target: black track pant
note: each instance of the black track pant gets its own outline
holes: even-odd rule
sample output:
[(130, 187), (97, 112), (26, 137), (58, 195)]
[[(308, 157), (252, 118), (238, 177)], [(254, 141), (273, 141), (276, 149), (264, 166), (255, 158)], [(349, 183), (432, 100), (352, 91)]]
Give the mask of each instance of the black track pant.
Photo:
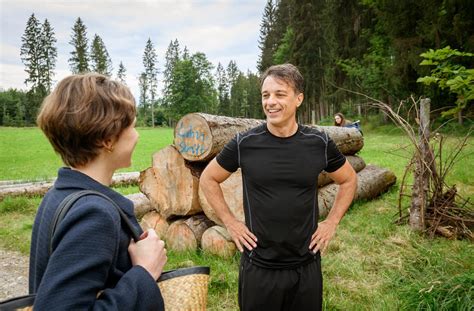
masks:
[(245, 311), (256, 310), (260, 311), (264, 310), (281, 311), (293, 310), (297, 311), (312, 310), (322, 310), (322, 285), (321, 262), (319, 257), (314, 261), (306, 265), (293, 269), (267, 269), (256, 266), (248, 261), (245, 255), (242, 255), (239, 278), (239, 304), (240, 310)]

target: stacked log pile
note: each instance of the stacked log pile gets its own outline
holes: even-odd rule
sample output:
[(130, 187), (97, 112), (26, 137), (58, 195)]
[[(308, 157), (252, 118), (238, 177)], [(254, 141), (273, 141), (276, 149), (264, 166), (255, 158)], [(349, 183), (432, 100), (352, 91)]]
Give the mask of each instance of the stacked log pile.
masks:
[[(199, 187), (199, 177), (205, 167), (236, 134), (262, 124), (263, 120), (233, 118), (197, 113), (185, 115), (176, 125), (173, 144), (153, 154), (152, 166), (140, 173), (139, 182), (140, 189), (148, 198), (153, 210), (144, 215), (141, 222), (144, 229), (154, 228), (166, 242), (169, 249), (180, 251), (195, 250), (200, 247), (205, 251), (224, 257), (232, 256), (236, 251), (235, 245), (219, 218), (216, 216)], [(330, 126), (326, 127), (318, 126), (317, 129), (328, 134), (346, 157), (357, 173), (359, 178), (356, 199), (371, 199), (386, 191), (396, 180), (395, 175), (388, 170), (371, 165), (366, 165), (363, 159), (355, 155), (363, 146), (363, 137), (357, 129), (336, 127)], [(225, 198), (232, 212), (239, 220), (244, 221), (241, 171), (239, 169), (221, 184)], [(325, 217), (332, 206), (338, 187), (324, 171), (318, 178), (318, 200), (320, 217)]]

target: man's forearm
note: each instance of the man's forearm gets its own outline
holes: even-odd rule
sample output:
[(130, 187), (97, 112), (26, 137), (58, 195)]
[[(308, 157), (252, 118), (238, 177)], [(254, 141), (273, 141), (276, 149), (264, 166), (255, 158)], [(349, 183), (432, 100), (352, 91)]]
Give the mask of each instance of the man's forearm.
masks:
[(223, 192), (218, 182), (208, 179), (202, 180), (200, 186), (206, 198), (208, 203), (215, 212), (218, 218), (227, 226), (227, 223), (235, 220), (235, 217), (230, 210), (226, 201), (224, 197)]
[(351, 204), (355, 194), (357, 186), (357, 178), (353, 178), (355, 179), (350, 180), (339, 185), (339, 188), (337, 193), (335, 199), (333, 206), (330, 211), (326, 219), (328, 221), (338, 224), (348, 209)]

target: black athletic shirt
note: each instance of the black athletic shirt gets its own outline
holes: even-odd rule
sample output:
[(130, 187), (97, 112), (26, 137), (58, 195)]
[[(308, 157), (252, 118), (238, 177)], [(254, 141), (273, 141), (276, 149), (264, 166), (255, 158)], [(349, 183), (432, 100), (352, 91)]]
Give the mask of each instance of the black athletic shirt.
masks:
[(234, 172), (240, 167), (242, 172), (245, 220), (247, 226), (258, 238), (257, 246), (251, 253), (245, 248), (245, 254), (255, 264), (266, 268), (281, 269), (298, 267), (314, 259), (315, 255), (309, 249), (311, 236), (316, 230), (319, 216), (317, 194), (317, 179), (321, 171), (334, 172), (345, 163), (345, 158), (327, 134), (306, 126), (298, 125), (298, 130), (293, 136), (284, 138), (271, 135), (265, 123), (246, 132), (238, 134), (226, 145), (216, 158), (218, 163), (227, 171)]

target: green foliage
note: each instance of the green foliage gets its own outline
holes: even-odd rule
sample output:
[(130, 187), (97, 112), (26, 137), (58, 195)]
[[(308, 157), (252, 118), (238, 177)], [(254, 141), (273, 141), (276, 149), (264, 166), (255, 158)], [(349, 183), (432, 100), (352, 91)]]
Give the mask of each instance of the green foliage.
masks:
[(54, 71), (56, 64), (57, 53), (57, 49), (55, 45), (57, 41), (55, 37), (53, 28), (47, 19), (45, 19), (42, 29), (40, 37), (40, 47), (41, 45), (40, 53), (41, 61), (40, 72), (46, 93), (50, 93), (51, 89), (54, 75)]
[(69, 59), (69, 63), (72, 73), (84, 73), (89, 71), (89, 58), (88, 49), (87, 28), (80, 17), (76, 21), (72, 29), (73, 31), (69, 44), (73, 45), (73, 50)]
[(461, 57), (474, 57), (474, 53), (462, 52), (448, 46), (444, 48), (435, 50), (431, 49), (419, 55), (425, 59), (419, 65), (426, 66), (435, 66), (431, 71), (431, 75), (418, 78), (417, 82), (427, 85), (435, 84), (442, 89), (447, 89), (457, 97), (456, 103), (456, 107), (443, 112), (442, 116), (450, 116), (464, 109), (474, 98), (474, 68), (467, 68), (459, 62)]
[(90, 59), (92, 63), (91, 65), (93, 71), (110, 77), (112, 74), (112, 62), (110, 56), (102, 39), (99, 35), (95, 34), (92, 43), (90, 53)]
[(217, 110), (217, 95), (215, 90), (213, 77), (211, 73), (212, 69), (212, 65), (207, 59), (204, 53), (198, 52), (186, 59), (182, 59), (176, 62), (173, 69), (169, 83), (168, 116), (175, 121), (179, 120), (185, 114), (193, 112), (204, 112), (211, 113)]
[(295, 35), (292, 27), (288, 27), (283, 37), (274, 54), (273, 55), (273, 63), (276, 64), (282, 64), (287, 62), (290, 58), (290, 53), (292, 52), (293, 48), (293, 44), (295, 39)]

